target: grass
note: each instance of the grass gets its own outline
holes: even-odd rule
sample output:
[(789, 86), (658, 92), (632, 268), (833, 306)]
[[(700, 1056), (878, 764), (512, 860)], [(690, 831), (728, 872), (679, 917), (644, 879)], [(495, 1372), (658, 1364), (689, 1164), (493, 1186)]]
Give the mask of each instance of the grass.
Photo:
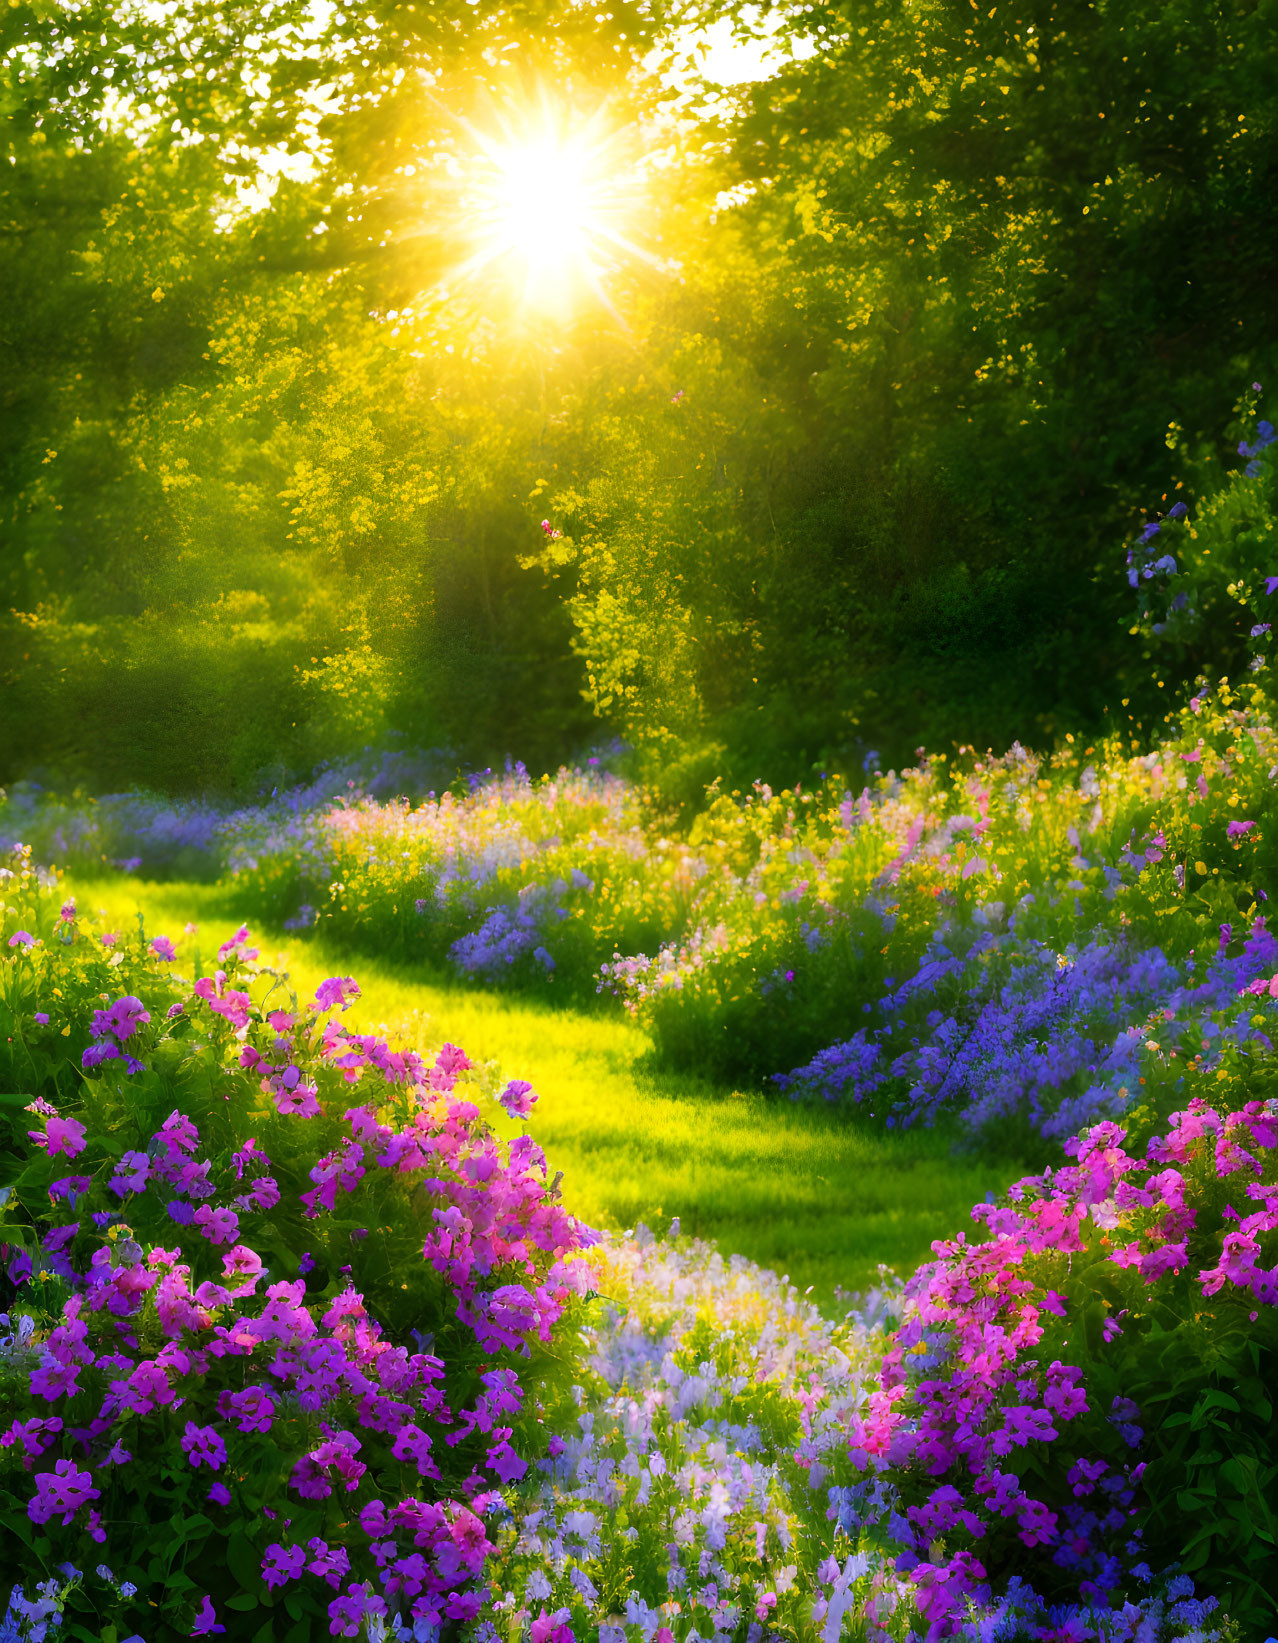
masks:
[[(948, 1140), (933, 1131), (885, 1134), (824, 1107), (797, 1105), (765, 1091), (728, 1089), (655, 1066), (650, 1038), (628, 1018), (484, 992), (423, 969), (345, 953), (321, 938), (272, 929), (248, 918), (266, 961), (286, 968), (299, 994), (333, 973), (353, 973), (364, 994), (345, 1019), (359, 1031), (384, 1026), (426, 1049), (451, 1039), (476, 1060), (496, 1062), (504, 1076), (526, 1078), (541, 1096), (530, 1126), (553, 1170), (562, 1170), (566, 1206), (591, 1224), (624, 1230), (642, 1221), (660, 1232), (678, 1215), (682, 1231), (716, 1239), (724, 1252), (738, 1252), (783, 1272), (827, 1309), (835, 1306), (835, 1289), (864, 1290), (876, 1283), (880, 1262), (906, 1273), (929, 1253), (931, 1241), (971, 1228), (970, 1205), (1027, 1171), (1023, 1163), (951, 1157)], [(200, 949), (209, 954), (247, 914), (223, 886), (118, 879), (71, 881), (83, 911), (102, 910), (117, 928), (141, 914), (148, 934), (177, 936), (187, 921), (200, 925)]]

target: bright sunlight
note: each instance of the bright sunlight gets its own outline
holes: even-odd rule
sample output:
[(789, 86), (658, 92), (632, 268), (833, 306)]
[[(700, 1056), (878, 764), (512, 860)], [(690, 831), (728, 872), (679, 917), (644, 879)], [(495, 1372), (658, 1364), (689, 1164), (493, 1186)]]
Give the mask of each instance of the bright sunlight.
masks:
[(521, 306), (564, 313), (592, 298), (612, 310), (605, 286), (606, 277), (629, 257), (653, 261), (621, 231), (636, 210), (639, 195), (633, 166), (620, 151), (619, 137), (605, 126), (602, 114), (574, 121), (557, 116), (545, 104), (535, 122), (502, 123), (496, 135), (467, 125), (474, 149), (464, 188), (465, 237), (474, 248), (457, 274), (462, 281), (493, 273), (505, 279)]

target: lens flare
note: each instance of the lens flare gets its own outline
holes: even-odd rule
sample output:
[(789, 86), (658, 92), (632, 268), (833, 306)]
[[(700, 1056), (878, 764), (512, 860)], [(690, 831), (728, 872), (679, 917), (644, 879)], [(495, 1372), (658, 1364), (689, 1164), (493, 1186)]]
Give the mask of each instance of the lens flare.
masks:
[(504, 281), (520, 306), (564, 314), (592, 299), (615, 311), (605, 288), (609, 277), (628, 259), (656, 262), (622, 231), (635, 213), (640, 190), (634, 165), (626, 163), (619, 134), (608, 129), (602, 113), (590, 120), (557, 113), (544, 104), (535, 120), (501, 122), (496, 134), (467, 125), (471, 151), (460, 167), (459, 228), (468, 249), (462, 265), (452, 273), (452, 284), (497, 279)]

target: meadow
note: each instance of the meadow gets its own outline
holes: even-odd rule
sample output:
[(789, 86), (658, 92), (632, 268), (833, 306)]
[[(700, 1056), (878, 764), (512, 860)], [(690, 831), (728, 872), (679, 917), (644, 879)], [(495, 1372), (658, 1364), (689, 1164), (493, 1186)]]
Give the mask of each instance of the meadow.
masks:
[(1278, 15), (1272, 0), (979, 7), (974, 0), (621, 0), (597, 10), (550, 0), (123, 0), (106, 7), (14, 0), (0, 12), (3, 548), (0, 552), (0, 1643), (316, 1643), (1274, 1643), (1278, 1628), (1278, 692), (1278, 436), (1273, 421)]
[[(596, 758), (536, 780), (516, 765), (413, 796), (346, 765), (246, 806), (58, 795), (25, 784), (0, 804), (4, 846), (5, 1181), (4, 1526), (45, 1575), (15, 1586), (6, 1623), (12, 1637), (343, 1636), (705, 1643), (726, 1638), (1260, 1638), (1276, 1613), (1260, 1547), (1278, 1543), (1278, 1470), (1269, 1390), (1278, 1335), (1277, 940), (1268, 931), (1278, 740), (1265, 672), (1269, 623), (1254, 622), (1255, 663), (1244, 682), (1202, 681), (1152, 737), (1063, 738), (1052, 753), (954, 754), (779, 791), (710, 789), (691, 819)], [(1181, 508), (1131, 552), (1144, 622), (1161, 618), (1142, 581), (1203, 590), (1252, 545), (1238, 503), (1267, 509), (1271, 473), (1255, 457), (1192, 522)], [(1260, 613), (1278, 579), (1234, 574), (1228, 595)], [(140, 1530), (160, 1514), (170, 1532), (153, 1550)]]

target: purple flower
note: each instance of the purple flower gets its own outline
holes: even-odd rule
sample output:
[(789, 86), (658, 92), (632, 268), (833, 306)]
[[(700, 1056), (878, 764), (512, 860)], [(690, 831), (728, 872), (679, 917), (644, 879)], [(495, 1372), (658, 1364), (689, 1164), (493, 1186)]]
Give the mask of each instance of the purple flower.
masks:
[(37, 944), (37, 938), (24, 930), (18, 930), (9, 940), (8, 945), (12, 948), (22, 947), (29, 948)]
[(193, 1467), (207, 1465), (213, 1470), (219, 1469), (228, 1459), (224, 1441), (212, 1426), (201, 1427), (188, 1420), (180, 1444)]
[(44, 1012), (35, 1012), (34, 1017), (34, 1021), (38, 1024), (43, 1025), (48, 1024), (50, 1018), (48, 1014)]
[(68, 1525), (81, 1505), (100, 1496), (100, 1491), (92, 1487), (91, 1473), (80, 1471), (72, 1461), (64, 1459), (57, 1462), (53, 1472), (35, 1473), (36, 1495), (28, 1504), (28, 1516), (33, 1522), (42, 1523), (59, 1514), (63, 1526)]
[(262, 1577), (267, 1586), (272, 1588), (284, 1585), (287, 1581), (299, 1578), (305, 1566), (306, 1556), (304, 1549), (297, 1545), (286, 1548), (278, 1543), (273, 1543), (267, 1547), (262, 1566)]
[(343, 1010), (347, 1007), (349, 1002), (360, 996), (360, 989), (351, 977), (333, 977), (325, 980), (320, 985), (315, 996), (316, 1004), (319, 1010), (325, 1011), (340, 1005)]
[(195, 1212), (193, 1218), (194, 1224), (200, 1227), (203, 1236), (216, 1245), (235, 1243), (239, 1232), (239, 1221), (234, 1211), (223, 1208), (215, 1209), (204, 1203)]
[(222, 1482), (215, 1482), (208, 1491), (208, 1498), (216, 1504), (222, 1506), (229, 1505), (231, 1500), (230, 1490)]
[(209, 1597), (206, 1593), (202, 1599), (200, 1610), (195, 1619), (190, 1636), (194, 1637), (225, 1632), (225, 1627), (216, 1623), (216, 1614)]
[(122, 1156), (116, 1172), (109, 1183), (110, 1190), (122, 1196), (129, 1192), (139, 1192), (144, 1189), (150, 1176), (150, 1161), (146, 1153), (135, 1151), (126, 1151)]
[(516, 1079), (509, 1082), (498, 1098), (500, 1103), (511, 1117), (527, 1118), (538, 1098), (531, 1085), (523, 1080)]
[(45, 1132), (28, 1131), (29, 1136), (37, 1146), (46, 1148), (50, 1157), (64, 1152), (68, 1158), (74, 1158), (85, 1149), (86, 1127), (77, 1120), (54, 1117), (47, 1118)]
[(176, 960), (177, 954), (170, 939), (162, 936), (154, 939), (151, 943), (151, 951), (164, 962), (172, 962)]

